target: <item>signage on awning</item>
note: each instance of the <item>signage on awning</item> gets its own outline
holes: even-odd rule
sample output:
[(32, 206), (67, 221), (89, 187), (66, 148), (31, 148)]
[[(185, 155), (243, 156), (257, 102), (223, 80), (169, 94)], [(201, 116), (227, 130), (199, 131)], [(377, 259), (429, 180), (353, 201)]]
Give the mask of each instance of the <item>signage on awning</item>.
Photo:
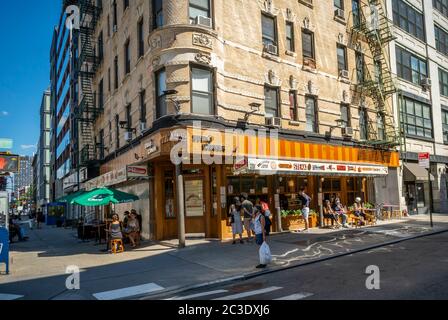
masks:
[(249, 158), (234, 165), (234, 174), (256, 173), (270, 175), (268, 174), (284, 173), (310, 175), (310, 174), (329, 175), (347, 175), (370, 176), (382, 176), (388, 174), (388, 167), (371, 165), (342, 163), (307, 162), (303, 161), (275, 160)]
[(147, 179), (148, 177), (148, 168), (145, 166), (127, 166), (118, 170), (114, 170), (86, 182), (85, 185), (85, 190), (89, 191), (96, 188), (105, 187), (116, 185), (130, 180)]

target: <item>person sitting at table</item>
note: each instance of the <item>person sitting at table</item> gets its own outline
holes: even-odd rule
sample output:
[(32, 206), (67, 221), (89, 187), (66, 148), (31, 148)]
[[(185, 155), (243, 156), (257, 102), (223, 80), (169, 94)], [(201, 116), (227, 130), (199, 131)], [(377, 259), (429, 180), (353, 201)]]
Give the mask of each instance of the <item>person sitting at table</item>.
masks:
[(323, 211), (324, 215), (324, 218), (333, 220), (332, 221), (332, 225), (333, 225), (335, 221), (337, 226), (341, 226), (340, 222), (339, 221), (339, 217), (340, 216), (336, 215), (331, 206), (331, 204), (330, 200), (325, 200), (324, 205)]
[(112, 248), (112, 241), (115, 240), (121, 240), (123, 239), (123, 235), (121, 229), (121, 223), (120, 223), (118, 214), (113, 214), (112, 217), (112, 221), (109, 227), (110, 239), (109, 244), (109, 248)]
[(132, 249), (133, 248), (137, 246), (136, 242), (139, 242), (139, 237), (140, 227), (139, 223), (135, 214), (131, 212), (128, 219), (127, 226), (124, 231), (127, 236), (131, 242)]
[(124, 214), (123, 224), (123, 228), (127, 228), (129, 217), (130, 213), (129, 211), (125, 211)]
[(342, 218), (342, 225), (344, 228), (348, 228), (348, 224), (347, 223), (348, 217), (346, 213), (346, 210), (338, 197), (336, 197), (334, 202), (333, 207), (334, 212), (337, 216)]
[(365, 214), (363, 206), (361, 202), (363, 200), (359, 197), (357, 197), (353, 206), (354, 208), (354, 212), (353, 212), (356, 217), (361, 218), (364, 220), (360, 220), (364, 223), (365, 218), (366, 220), (366, 214)]

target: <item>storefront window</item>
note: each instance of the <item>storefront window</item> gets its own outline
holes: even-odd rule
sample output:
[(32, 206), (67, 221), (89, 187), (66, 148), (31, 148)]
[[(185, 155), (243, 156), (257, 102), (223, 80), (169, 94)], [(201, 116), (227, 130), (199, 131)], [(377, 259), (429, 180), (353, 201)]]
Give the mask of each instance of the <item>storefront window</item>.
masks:
[(212, 169), (211, 177), (212, 197), (213, 201), (212, 206), (212, 216), (216, 216), (218, 213), (218, 203), (217, 184), (217, 176), (216, 169), (214, 166)]
[(257, 177), (256, 180), (256, 193), (259, 194), (267, 194), (268, 192), (267, 177)]
[(200, 217), (204, 215), (204, 206), (203, 193), (204, 187), (202, 179), (196, 179), (192, 180), (185, 180), (185, 201), (186, 217)]
[(165, 171), (165, 180), (164, 178), (165, 186), (164, 190), (165, 192), (165, 217), (169, 219), (170, 218), (175, 218), (176, 216), (174, 210), (174, 174), (172, 170), (168, 171)]
[(253, 194), (255, 193), (254, 180), (254, 178), (252, 177), (242, 177), (241, 180), (241, 191), (242, 193)]
[(240, 194), (241, 190), (240, 189), (240, 177), (229, 177), (227, 178), (228, 184), (228, 194), (233, 195), (235, 195)]

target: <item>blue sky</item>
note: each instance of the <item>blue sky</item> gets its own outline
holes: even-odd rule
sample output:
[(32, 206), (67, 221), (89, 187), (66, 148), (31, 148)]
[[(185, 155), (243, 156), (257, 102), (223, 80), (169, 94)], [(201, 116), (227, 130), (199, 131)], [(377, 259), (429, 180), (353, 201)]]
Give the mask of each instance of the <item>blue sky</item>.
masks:
[(26, 0), (24, 1), (2, 1), (2, 10), (0, 10), (0, 37), (2, 45), (0, 52), (0, 138), (9, 138), (14, 140), (14, 153), (25, 155), (33, 154), (36, 150), (35, 146), (38, 140), (39, 132), (39, 110), (43, 92), (49, 87), (49, 54), (53, 28), (58, 22), (60, 14), (62, 0)]

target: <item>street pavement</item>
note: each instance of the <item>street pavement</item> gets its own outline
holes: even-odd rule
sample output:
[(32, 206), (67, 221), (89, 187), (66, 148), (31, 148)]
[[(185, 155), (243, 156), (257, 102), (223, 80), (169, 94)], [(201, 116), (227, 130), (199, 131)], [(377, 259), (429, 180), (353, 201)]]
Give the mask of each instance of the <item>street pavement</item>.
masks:
[[(151, 299), (178, 300), (362, 300), (405, 300), (448, 299), (448, 232), (436, 235), (424, 237), (395, 244), (372, 250), (279, 272), (266, 274), (246, 281), (240, 281), (221, 286), (213, 286), (199, 290), (191, 290), (174, 295), (153, 297)], [(376, 265), (379, 269), (379, 289), (367, 289), (366, 282), (370, 274), (366, 273), (367, 266)]]
[[(259, 274), (260, 270), (254, 268), (258, 263), (258, 247), (252, 243), (232, 245), (231, 243), (211, 240), (188, 240), (186, 249), (176, 249), (167, 242), (161, 243), (144, 242), (138, 250), (126, 250), (123, 254), (113, 255), (103, 252), (105, 245), (96, 245), (92, 242), (83, 243), (77, 240), (75, 230), (49, 227), (42, 229), (29, 231), (30, 241), (11, 244), (11, 275), (0, 275), (0, 300), (12, 299), (41, 300), (91, 300), (134, 299), (139, 297), (162, 293), (174, 296), (189, 287), (232, 279), (243, 279)], [(373, 227), (342, 230), (314, 229), (307, 233), (285, 233), (271, 236), (269, 242), (274, 260), (266, 271), (273, 271), (326, 258), (350, 253), (386, 243), (399, 240), (433, 231), (448, 229), (448, 216), (435, 216), (435, 229), (429, 228), (427, 215), (399, 221), (393, 221)], [(80, 290), (71, 291), (66, 289), (67, 271), (68, 266), (77, 266), (80, 270)], [(299, 291), (294, 297), (307, 296), (307, 291)], [(273, 273), (272, 277), (281, 277), (282, 272)], [(286, 288), (281, 285), (272, 285), (272, 287)], [(293, 270), (312, 267), (309, 265)], [(316, 297), (316, 290), (311, 290)]]

